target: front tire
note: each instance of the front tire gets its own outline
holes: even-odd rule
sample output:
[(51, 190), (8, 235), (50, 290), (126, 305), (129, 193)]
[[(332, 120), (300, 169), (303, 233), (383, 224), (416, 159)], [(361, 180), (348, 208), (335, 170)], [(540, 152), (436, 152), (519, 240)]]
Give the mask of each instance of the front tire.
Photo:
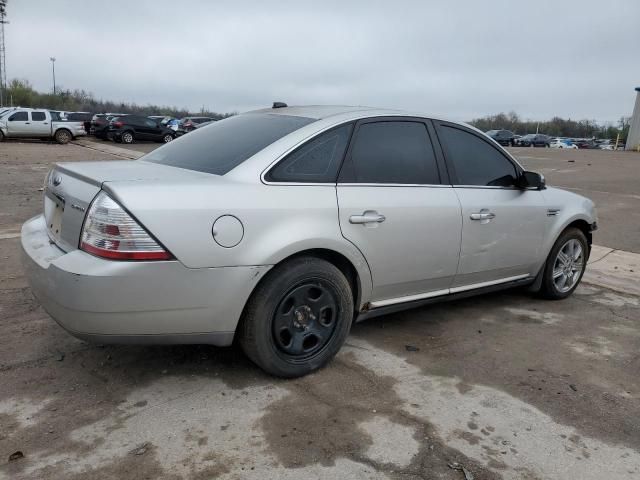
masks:
[(589, 255), (589, 246), (585, 234), (577, 228), (567, 228), (556, 241), (546, 261), (541, 290), (542, 296), (549, 299), (564, 299), (571, 295), (578, 285), (584, 273)]
[(342, 272), (331, 263), (312, 257), (299, 257), (277, 266), (262, 280), (247, 303), (239, 329), (239, 338), (242, 349), (251, 360), (266, 372), (279, 377), (292, 378), (308, 374), (326, 365), (336, 354), (344, 343), (349, 332), (354, 315), (353, 297), (350, 285)]
[(171, 142), (174, 138), (174, 136), (170, 134), (165, 134), (162, 139), (163, 143), (167, 143)]

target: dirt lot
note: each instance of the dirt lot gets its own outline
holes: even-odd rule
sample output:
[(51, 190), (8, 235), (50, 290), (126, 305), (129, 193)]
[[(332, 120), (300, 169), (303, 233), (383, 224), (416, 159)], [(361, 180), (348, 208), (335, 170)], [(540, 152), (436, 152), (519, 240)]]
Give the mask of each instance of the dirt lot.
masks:
[[(295, 381), (273, 380), (254, 367), (237, 350), (198, 346), (172, 347), (131, 347), (90, 345), (68, 336), (44, 313), (30, 293), (19, 262), (19, 224), (42, 208), (39, 189), (50, 162), (110, 158), (107, 154), (73, 145), (7, 143), (0, 145), (0, 391), (0, 478), (94, 479), (155, 478), (318, 478), (465, 479), (463, 467), (477, 479), (621, 479), (640, 477), (640, 297), (584, 283), (572, 298), (559, 302), (542, 301), (519, 290), (433, 306), (375, 319), (355, 326), (345, 349), (325, 370)], [(544, 171), (549, 183), (566, 186), (591, 196), (599, 206), (601, 228), (596, 243), (640, 253), (639, 219), (640, 195), (640, 156), (630, 153), (523, 149), (514, 151), (529, 168)], [(19, 450), (25, 458), (8, 461)]]

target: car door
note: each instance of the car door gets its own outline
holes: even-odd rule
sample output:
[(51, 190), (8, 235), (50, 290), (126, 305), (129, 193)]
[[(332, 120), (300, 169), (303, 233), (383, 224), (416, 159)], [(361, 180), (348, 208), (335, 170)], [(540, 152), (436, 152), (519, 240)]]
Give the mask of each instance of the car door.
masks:
[(10, 115), (7, 121), (7, 131), (9, 136), (13, 137), (28, 136), (30, 133), (30, 123), (29, 115), (27, 111), (19, 111)]
[(45, 137), (51, 135), (51, 128), (49, 119), (44, 111), (30, 111), (31, 121), (31, 131), (33, 135), (41, 136)]
[(151, 119), (144, 119), (141, 123), (144, 125), (140, 128), (144, 131), (144, 139), (149, 140), (159, 140), (161, 132), (161, 128), (155, 120)]
[(470, 129), (446, 122), (437, 122), (437, 133), (444, 151), (447, 164), (462, 210), (462, 240), (459, 266), (452, 288), (452, 292), (469, 288), (508, 281), (535, 275), (539, 267), (547, 213), (544, 197), (542, 191), (517, 188), (515, 182), (523, 170), (502, 149), (485, 140), (481, 135)]
[(362, 120), (358, 122), (338, 180), (337, 189), (340, 225), (343, 236), (360, 249), (369, 264), (373, 284), (372, 299), (375, 307), (406, 301), (410, 295), (421, 298), (447, 293), (456, 273), (460, 246), (461, 226), (460, 204), (446, 176), (441, 152), (433, 147), (432, 139), (435, 134), (429, 121), (405, 117), (393, 117)]

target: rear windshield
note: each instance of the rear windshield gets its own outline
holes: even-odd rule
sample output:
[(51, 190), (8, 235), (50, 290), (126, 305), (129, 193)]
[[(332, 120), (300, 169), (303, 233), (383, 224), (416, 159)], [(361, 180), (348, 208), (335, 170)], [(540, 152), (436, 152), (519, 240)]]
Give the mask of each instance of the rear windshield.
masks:
[(279, 139), (300, 128), (315, 121), (311, 118), (264, 113), (244, 114), (227, 118), (191, 132), (178, 139), (167, 144), (142, 157), (140, 160), (219, 175), (225, 174), (258, 152)]

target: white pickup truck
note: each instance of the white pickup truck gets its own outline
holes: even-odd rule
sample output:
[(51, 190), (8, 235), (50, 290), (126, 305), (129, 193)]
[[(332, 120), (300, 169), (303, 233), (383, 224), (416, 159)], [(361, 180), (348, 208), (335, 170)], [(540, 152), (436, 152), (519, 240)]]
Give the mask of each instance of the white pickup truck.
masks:
[(0, 142), (7, 138), (31, 138), (54, 139), (61, 144), (65, 144), (75, 138), (86, 134), (83, 122), (77, 122), (63, 121), (57, 112), (52, 112), (42, 109), (20, 108), (12, 108), (0, 114)]

